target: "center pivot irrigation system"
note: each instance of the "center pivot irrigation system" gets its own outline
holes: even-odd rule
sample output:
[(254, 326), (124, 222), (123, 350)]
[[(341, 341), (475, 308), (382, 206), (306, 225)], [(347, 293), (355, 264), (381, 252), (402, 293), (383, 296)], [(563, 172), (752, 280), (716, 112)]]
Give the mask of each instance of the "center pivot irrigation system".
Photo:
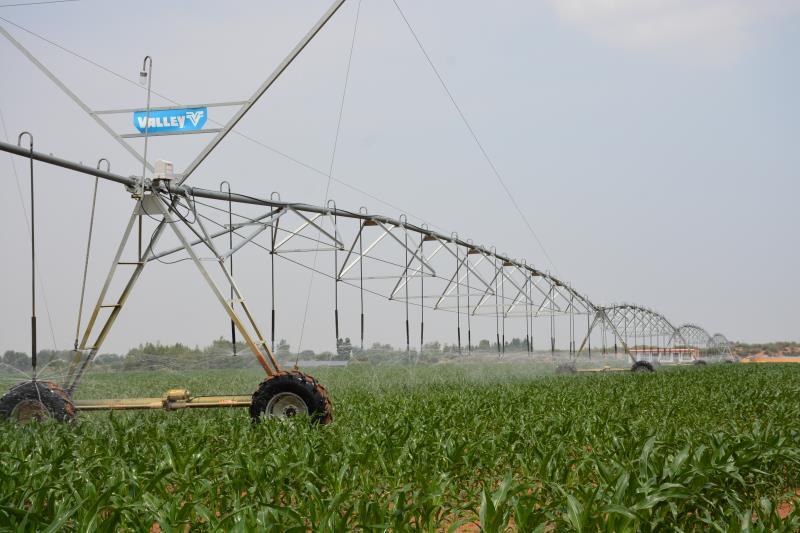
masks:
[[(693, 325), (674, 327), (666, 318), (652, 310), (632, 305), (597, 306), (567, 283), (542, 270), (453, 234), (448, 235), (409, 222), (404, 215), (394, 218), (369, 213), (364, 207), (355, 212), (339, 209), (332, 200), (323, 206), (283, 202), (275, 193), (268, 199), (225, 191), (186, 186), (187, 179), (262, 96), (345, 2), (336, 0), (248, 100), (183, 106), (151, 107), (149, 101), (152, 60), (146, 58), (141, 75), (148, 84), (147, 108), (94, 111), (0, 25), (0, 33), (143, 165), (141, 176), (115, 175), (105, 159), (93, 168), (34, 151), (32, 135), (28, 146), (0, 142), (0, 150), (30, 160), (31, 186), (31, 231), (33, 244), (33, 170), (35, 161), (96, 177), (86, 259), (88, 263), (98, 178), (123, 185), (134, 201), (133, 208), (97, 299), (80, 334), (87, 273), (85, 269), (73, 358), (63, 381), (37, 379), (35, 295), (32, 304), (32, 378), (11, 388), (0, 400), (0, 417), (23, 419), (48, 417), (70, 421), (79, 410), (248, 407), (252, 418), (303, 415), (320, 424), (332, 421), (332, 407), (325, 388), (314, 378), (296, 369), (283, 370), (275, 356), (275, 258), (309, 269), (333, 283), (335, 336), (339, 340), (339, 291), (346, 286), (359, 291), (360, 339), (363, 350), (365, 326), (365, 293), (404, 304), (406, 350), (412, 358), (412, 345), (424, 349), (426, 311), (445, 311), (454, 315), (458, 353), (473, 353), (472, 326), (479, 316), (493, 318), (499, 355), (506, 351), (506, 319), (525, 319), (525, 350), (533, 353), (533, 318), (550, 317), (550, 350), (555, 351), (555, 316), (569, 316), (571, 357), (591, 352), (591, 333), (602, 330), (602, 352), (607, 350), (606, 334), (612, 335), (615, 354), (619, 345), (636, 370), (653, 370), (653, 363), (672, 364), (703, 362), (708, 358), (731, 356), (727, 340)], [(184, 389), (173, 389), (158, 398), (94, 400), (73, 399), (84, 375), (92, 365), (144, 269), (149, 263), (180, 255), (193, 263), (230, 319), (235, 346), (236, 332), (268, 376), (252, 395), (194, 396)], [(232, 255), (246, 245), (262, 249), (270, 255), (272, 292), (270, 339), (259, 326), (232, 274)], [(215, 135), (181, 174), (173, 174), (170, 163), (158, 161), (154, 166), (147, 159), (147, 141), (150, 136), (213, 133)], [(140, 125), (139, 133), (119, 134), (103, 120), (103, 115), (133, 112)], [(210, 107), (239, 107), (232, 117), (218, 128), (202, 129)], [(586, 315), (586, 336), (579, 347), (575, 344), (575, 317)], [(178, 245), (162, 251), (157, 247), (165, 233), (172, 233)], [(204, 265), (215, 262), (227, 294)], [(126, 139), (144, 137), (144, 151), (141, 155)], [(121, 279), (123, 289), (117, 297), (110, 294), (111, 282)], [(261, 211), (245, 214), (233, 211), (232, 206)], [(419, 323), (419, 336), (411, 336), (411, 321)], [(317, 253), (325, 254), (325, 267), (317, 263)], [(223, 223), (212, 218), (220, 212), (227, 216)], [(220, 239), (228, 238), (227, 251), (221, 248)]]

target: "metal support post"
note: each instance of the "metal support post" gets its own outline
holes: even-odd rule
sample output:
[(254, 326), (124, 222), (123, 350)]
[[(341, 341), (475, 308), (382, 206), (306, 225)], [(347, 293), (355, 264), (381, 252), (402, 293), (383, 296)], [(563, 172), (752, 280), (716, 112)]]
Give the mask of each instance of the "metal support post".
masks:
[(30, 221), (31, 253), (31, 354), (32, 376), (33, 380), (36, 381), (37, 365), (37, 331), (36, 308), (36, 283), (35, 230), (35, 197), (33, 163), (33, 153), (34, 144), (32, 134), (24, 130), (18, 137), (18, 146), (22, 146), (22, 140), (25, 135), (29, 138), (29, 149), (30, 155), (29, 159), (30, 185), (30, 204), (31, 216)]
[[(228, 200), (228, 214), (229, 252), (230, 273), (233, 277), (234, 271), (234, 258), (233, 233), (234, 231), (232, 219), (232, 212), (231, 189), (230, 183), (226, 180), (223, 180), (220, 184), (220, 191), (223, 192), (223, 185), (227, 186)], [(237, 356), (237, 351), (236, 328), (235, 323), (231, 320), (230, 325), (231, 335), (232, 351), (234, 356)], [(232, 286), (230, 292), (230, 297), (231, 305), (234, 306), (234, 294)]]

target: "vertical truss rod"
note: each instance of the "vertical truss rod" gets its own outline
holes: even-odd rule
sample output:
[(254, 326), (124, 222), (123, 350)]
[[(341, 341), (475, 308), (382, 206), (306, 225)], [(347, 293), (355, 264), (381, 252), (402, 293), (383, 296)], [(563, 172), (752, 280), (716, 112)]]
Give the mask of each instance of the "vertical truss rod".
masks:
[[(390, 294), (389, 300), (392, 300), (399, 290), (405, 286), (406, 280), (401, 276)], [(424, 277), (423, 266), (420, 262), (420, 265), (413, 268), (410, 275), (406, 277), (415, 277), (419, 272), (420, 277)], [(434, 251), (427, 256), (427, 260), (429, 261), (441, 250), (443, 245), (440, 244)], [(420, 252), (420, 258), (424, 257), (422, 251), (424, 239), (421, 239), (419, 247), (417, 248)], [(413, 256), (411, 260), (413, 263)]]
[(576, 358), (581, 353), (592, 331), (598, 322), (601, 322), (609, 326), (616, 337), (622, 344), (624, 353), (628, 355), (632, 363), (636, 363), (636, 360), (630, 352), (626, 339), (619, 331), (617, 327), (609, 317), (604, 309), (600, 308), (595, 316), (595, 318), (591, 325), (586, 336), (581, 344), (579, 349), (576, 354)]
[(539, 286), (533, 279), (533, 277), (537, 277), (535, 274), (531, 276), (531, 285), (539, 291), (544, 297), (543, 303), (539, 307), (536, 312), (537, 317), (544, 305), (544, 302), (549, 301), (551, 309), (555, 309), (561, 311), (561, 309), (552, 297), (552, 281), (546, 281), (550, 286), (547, 292), (543, 291)]
[[(453, 274), (450, 278), (447, 285), (434, 306), (433, 309), (438, 309), (441, 304), (456, 288), (460, 286), (462, 281), (467, 277), (470, 267), (467, 267), (465, 274), (459, 277), (459, 271), (461, 266), (466, 263), (469, 254), (465, 255), (463, 260), (459, 260), (457, 253), (453, 255), (457, 258), (456, 268)], [(475, 265), (479, 264), (483, 257), (475, 263)]]
[[(360, 261), (362, 261), (366, 254), (370, 252), (375, 246), (387, 236), (390, 231), (383, 228), (383, 232), (370, 244), (363, 250), (360, 249), (358, 256), (347, 266), (347, 262), (352, 254), (353, 249), (357, 241), (353, 241), (353, 245), (342, 263), (342, 268), (338, 274), (340, 280), (344, 274), (345, 274)], [(360, 237), (363, 233), (364, 223), (359, 232)]]
[[(527, 297), (525, 293), (523, 288), (519, 286), (503, 269), (502, 272), (502, 277), (506, 279), (517, 289), (517, 293), (514, 299), (510, 305), (508, 309), (504, 310), (504, 316), (508, 317), (508, 312), (510, 311), (512, 306), (516, 303), (520, 296)], [(501, 265), (504, 266), (515, 266), (513, 265)], [(503, 294), (504, 301), (506, 299)], [(523, 287), (526, 285), (523, 283)], [(505, 308), (505, 301), (504, 306)]]
[(522, 289), (516, 294), (512, 301), (508, 306), (505, 311), (505, 316), (511, 316), (510, 314), (516, 307), (521, 299), (525, 300), (526, 310), (527, 314), (527, 305), (530, 303), (528, 299), (529, 285), (528, 278), (522, 285)]
[[(406, 265), (402, 273), (398, 278), (398, 280), (388, 298), (389, 300), (393, 300), (398, 291), (408, 284), (408, 278), (414, 276), (419, 272), (421, 272), (420, 276), (424, 276), (424, 272), (421, 271), (422, 266), (418, 267), (411, 271), (410, 276), (408, 273), (411, 268), (411, 265), (416, 257), (416, 254), (406, 261)], [(421, 252), (424, 240), (423, 242), (422, 239), (416, 249), (417, 252)], [(406, 257), (408, 254), (408, 248), (406, 251)], [(394, 275), (390, 278), (393, 279)]]

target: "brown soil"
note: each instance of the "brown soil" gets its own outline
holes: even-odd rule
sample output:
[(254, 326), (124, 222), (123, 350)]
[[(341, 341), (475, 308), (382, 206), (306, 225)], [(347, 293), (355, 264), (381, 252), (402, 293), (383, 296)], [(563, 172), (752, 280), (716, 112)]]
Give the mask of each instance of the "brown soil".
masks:
[(777, 510), (778, 514), (781, 519), (785, 519), (793, 510), (793, 503), (786, 501), (779, 503)]

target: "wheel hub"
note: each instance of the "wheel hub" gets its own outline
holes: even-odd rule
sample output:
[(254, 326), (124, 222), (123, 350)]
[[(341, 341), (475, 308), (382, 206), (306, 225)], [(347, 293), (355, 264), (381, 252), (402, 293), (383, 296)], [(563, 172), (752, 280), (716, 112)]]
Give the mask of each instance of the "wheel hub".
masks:
[(285, 392), (275, 395), (269, 402), (266, 409), (266, 413), (269, 417), (280, 418), (290, 418), (299, 415), (304, 415), (308, 416), (309, 412), (306, 403), (296, 394), (289, 392)]

